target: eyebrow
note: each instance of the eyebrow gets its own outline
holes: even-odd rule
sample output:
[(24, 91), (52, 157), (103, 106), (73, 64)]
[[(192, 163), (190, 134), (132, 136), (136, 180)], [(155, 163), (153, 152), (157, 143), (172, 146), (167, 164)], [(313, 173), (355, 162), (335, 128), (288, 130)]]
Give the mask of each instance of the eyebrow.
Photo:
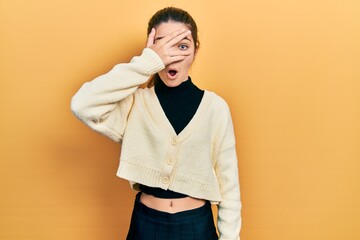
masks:
[[(161, 39), (165, 37), (158, 37), (154, 39), (154, 42), (156, 42), (156, 41)], [(185, 40), (192, 41), (189, 39), (191, 38), (186, 37), (184, 38), (180, 41)]]

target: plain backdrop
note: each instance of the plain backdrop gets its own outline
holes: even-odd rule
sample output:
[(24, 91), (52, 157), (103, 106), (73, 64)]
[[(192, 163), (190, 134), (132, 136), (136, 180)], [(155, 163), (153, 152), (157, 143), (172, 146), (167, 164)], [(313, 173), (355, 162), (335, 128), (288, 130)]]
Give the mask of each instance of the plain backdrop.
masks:
[(131, 57), (139, 54), (145, 45), (147, 22), (154, 12), (166, 6), (176, 6), (188, 10), (198, 23), (201, 46), (190, 74), (193, 80), (199, 87), (214, 91), (224, 98), (230, 106), (236, 131), (241, 187), (243, 225), (241, 234), (242, 240), (360, 240), (360, 7), (360, 0), (239, 0), (213, 1), (77, 0), (0, 0), (0, 108), (1, 112), (0, 141), (0, 240), (102, 240), (125, 239), (135, 194), (130, 188), (129, 183), (115, 176), (121, 146), (95, 133), (76, 119), (70, 111), (70, 99), (83, 83), (110, 70), (115, 64), (130, 61)]

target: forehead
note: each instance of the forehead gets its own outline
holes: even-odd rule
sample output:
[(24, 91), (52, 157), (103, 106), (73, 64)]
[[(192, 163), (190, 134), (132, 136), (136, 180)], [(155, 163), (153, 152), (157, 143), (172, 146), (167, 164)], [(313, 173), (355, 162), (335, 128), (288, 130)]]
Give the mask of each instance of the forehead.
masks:
[[(162, 38), (178, 30), (183, 29), (189, 29), (189, 27), (185, 24), (178, 22), (170, 21), (168, 22), (164, 22), (159, 25), (156, 27), (156, 31), (155, 38)], [(192, 39), (192, 35), (188, 36)]]

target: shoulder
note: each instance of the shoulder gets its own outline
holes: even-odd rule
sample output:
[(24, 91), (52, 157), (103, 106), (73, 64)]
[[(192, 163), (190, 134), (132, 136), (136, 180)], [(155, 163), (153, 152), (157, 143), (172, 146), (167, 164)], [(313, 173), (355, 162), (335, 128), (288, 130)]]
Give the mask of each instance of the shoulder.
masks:
[(225, 99), (220, 96), (216, 93), (212, 91), (206, 90), (205, 91), (205, 95), (209, 98), (211, 109), (219, 113), (230, 113), (230, 110), (228, 104)]
[(140, 102), (148, 103), (153, 101), (153, 98), (157, 96), (156, 95), (153, 87), (147, 88), (149, 87), (144, 87), (146, 88), (138, 88), (134, 93), (134, 97), (135, 101)]

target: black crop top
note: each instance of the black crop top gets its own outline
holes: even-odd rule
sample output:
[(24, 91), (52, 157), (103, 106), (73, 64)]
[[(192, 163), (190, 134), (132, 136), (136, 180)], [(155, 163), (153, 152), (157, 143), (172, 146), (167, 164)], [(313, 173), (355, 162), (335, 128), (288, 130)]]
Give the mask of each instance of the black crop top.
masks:
[[(155, 92), (158, 98), (163, 110), (172, 126), (178, 135), (186, 126), (189, 123), (196, 112), (204, 94), (204, 91), (200, 89), (192, 83), (190, 76), (187, 81), (182, 82), (179, 86), (173, 87), (169, 87), (164, 84), (160, 79), (155, 85)], [(187, 195), (169, 190), (165, 190), (160, 188), (156, 188), (143, 185), (140, 185), (140, 190), (148, 194), (161, 198), (182, 198), (187, 196)]]

